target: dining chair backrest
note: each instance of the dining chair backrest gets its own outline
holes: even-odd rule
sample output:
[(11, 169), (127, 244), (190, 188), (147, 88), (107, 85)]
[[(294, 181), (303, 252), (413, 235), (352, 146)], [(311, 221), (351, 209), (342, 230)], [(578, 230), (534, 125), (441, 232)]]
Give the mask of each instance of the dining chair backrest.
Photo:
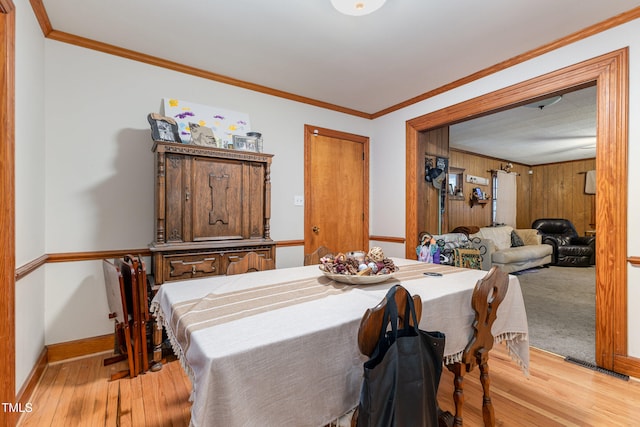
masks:
[[(362, 354), (367, 356), (371, 356), (379, 339), (382, 328), (387, 326), (383, 324), (384, 313), (387, 302), (386, 296), (379, 304), (372, 308), (367, 309), (361, 320), (360, 326), (358, 332), (358, 346)], [(403, 326), (405, 321), (404, 317), (407, 301), (407, 290), (401, 286), (396, 289), (395, 298), (396, 304), (398, 308), (398, 315), (401, 323), (399, 327)], [(422, 304), (421, 297), (416, 294), (411, 297), (413, 298), (417, 321), (420, 322), (422, 311)], [(412, 319), (408, 321), (412, 324)]]
[(241, 274), (253, 271), (258, 271), (274, 269), (275, 265), (273, 259), (267, 258), (264, 255), (260, 255), (254, 252), (249, 252), (244, 257), (237, 261), (229, 263), (226, 272), (227, 275)]
[(485, 427), (495, 427), (495, 417), (490, 395), (490, 381), (488, 363), (489, 353), (493, 346), (494, 340), (491, 330), (493, 324), (497, 316), (498, 307), (504, 299), (508, 290), (509, 282), (509, 276), (497, 267), (494, 266), (483, 278), (478, 281), (473, 291), (471, 304), (475, 314), (473, 325), (473, 335), (463, 353), (461, 361), (447, 365), (448, 369), (454, 373), (454, 391), (453, 395), (455, 407), (454, 426), (463, 426), (462, 411), (464, 399), (463, 380), (465, 373), (471, 371), (475, 366), (479, 366), (481, 384), (483, 389), (483, 401), (482, 406), (483, 420)]
[(465, 363), (470, 365), (470, 368), (481, 359), (486, 359), (493, 346), (494, 340), (491, 330), (493, 324), (496, 318), (498, 307), (504, 299), (508, 288), (509, 276), (497, 267), (493, 267), (486, 276), (478, 281), (472, 295), (472, 306), (475, 313), (475, 317), (473, 325), (474, 333), (463, 354), (463, 359)]
[(333, 252), (325, 246), (320, 246), (313, 252), (304, 256), (304, 266), (311, 265), (320, 264), (320, 259), (326, 255), (327, 255)]

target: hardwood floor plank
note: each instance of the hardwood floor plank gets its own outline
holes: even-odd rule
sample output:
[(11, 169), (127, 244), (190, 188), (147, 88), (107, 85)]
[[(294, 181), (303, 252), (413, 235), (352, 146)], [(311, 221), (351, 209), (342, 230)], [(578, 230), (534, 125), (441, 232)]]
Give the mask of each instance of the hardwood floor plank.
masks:
[[(77, 425), (81, 425), (82, 422), (86, 422), (88, 414), (83, 413), (83, 406), (86, 399), (89, 399), (88, 392), (90, 380), (92, 358), (85, 358), (75, 361), (77, 372), (77, 380), (69, 399), (64, 415), (59, 418), (65, 424), (60, 424), (66, 426)], [(54, 420), (57, 424), (58, 419)]]
[(132, 414), (132, 403), (133, 399), (132, 394), (132, 384), (134, 379), (125, 378), (117, 381), (119, 383), (120, 391), (120, 419), (119, 417), (120, 426), (125, 427), (133, 427)]
[(161, 414), (157, 408), (164, 406), (160, 403), (164, 401), (165, 390), (158, 386), (157, 379), (160, 375), (154, 375), (151, 373), (138, 376), (142, 392), (145, 397), (144, 402), (144, 412), (145, 422), (154, 426), (163, 427), (167, 425), (166, 421), (166, 417), (171, 417), (172, 414), (166, 413)]
[(61, 372), (68, 371), (64, 381), (55, 385), (60, 389), (59, 399), (52, 409), (53, 409), (52, 419), (48, 425), (55, 427), (59, 425), (69, 425), (64, 423), (66, 416), (70, 409), (72, 402), (72, 396), (75, 390), (75, 386), (79, 383), (79, 371), (77, 367), (78, 362), (68, 364), (62, 366)]
[(154, 400), (153, 397), (145, 396), (141, 378), (143, 375), (139, 375), (129, 381), (131, 384), (131, 391), (130, 398), (132, 402), (131, 407), (131, 422), (133, 427), (142, 426), (155, 426), (155, 424), (147, 423), (145, 416), (145, 402), (148, 398), (150, 402), (150, 407), (146, 410), (159, 412), (160, 408), (152, 408)]
[[(160, 397), (162, 397), (161, 406), (169, 409), (166, 419), (167, 426), (177, 426), (188, 425), (189, 420), (187, 412), (186, 424), (185, 425), (184, 411), (185, 393), (180, 393), (175, 384), (183, 383), (182, 377), (185, 375), (179, 371), (180, 378), (176, 378), (173, 371), (173, 365), (169, 364), (162, 367), (168, 371), (161, 376), (155, 376), (157, 389), (164, 390)], [(185, 396), (188, 400), (188, 395)]]
[[(170, 384), (174, 384), (175, 395), (173, 396), (173, 400), (170, 405), (178, 409), (179, 413), (174, 425), (177, 426), (188, 426), (190, 421), (191, 402), (185, 405), (184, 402), (189, 402), (189, 398), (191, 393), (192, 387), (191, 383), (178, 361), (164, 365), (163, 369), (167, 369), (171, 375), (169, 376)], [(166, 384), (162, 386), (164, 387), (170, 386)]]
[(48, 405), (43, 407), (37, 406), (45, 401), (45, 393), (49, 399), (58, 401), (62, 387), (56, 387), (56, 381), (64, 381), (64, 377), (69, 370), (62, 372), (61, 365), (48, 365), (44, 371), (42, 377), (33, 392), (31, 400), (33, 407), (33, 411), (27, 414), (23, 414), (19, 422), (24, 426), (45, 426), (50, 425), (53, 418), (53, 413), (52, 408)]
[(104, 378), (101, 374), (102, 363), (97, 359), (88, 359), (88, 374), (87, 383), (85, 384), (82, 396), (82, 404), (80, 413), (80, 417), (83, 423), (90, 427), (99, 427), (99, 423), (104, 423), (104, 412), (99, 409), (106, 407), (106, 394), (102, 388), (107, 386)]
[[(110, 374), (109, 370), (105, 369), (103, 361), (105, 357), (109, 357), (111, 354), (105, 354), (102, 359), (97, 360), (98, 372), (98, 379), (95, 381), (94, 388), (96, 394), (95, 399), (95, 414), (93, 419), (92, 426), (99, 427), (107, 426), (108, 412), (104, 412), (109, 408), (109, 403), (108, 399), (110, 398), (109, 388), (113, 386), (110, 380)], [(114, 418), (113, 426), (117, 425)], [(116, 397), (117, 399), (117, 386), (116, 389)], [(115, 408), (117, 415), (117, 405)]]
[(104, 420), (103, 427), (117, 427), (120, 414), (120, 381), (109, 381), (106, 388), (106, 392), (107, 396), (105, 400), (105, 405)]

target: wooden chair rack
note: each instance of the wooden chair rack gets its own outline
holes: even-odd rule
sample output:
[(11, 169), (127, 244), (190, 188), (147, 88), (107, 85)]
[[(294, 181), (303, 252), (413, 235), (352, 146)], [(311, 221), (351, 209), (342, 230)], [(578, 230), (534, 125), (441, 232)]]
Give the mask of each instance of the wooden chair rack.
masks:
[(108, 260), (103, 260), (103, 269), (107, 294), (107, 298), (110, 312), (108, 317), (115, 320), (115, 328), (116, 346), (119, 354), (104, 360), (105, 366), (127, 359), (128, 363), (128, 370), (118, 371), (111, 376), (111, 380), (122, 378), (127, 376), (136, 377), (136, 372), (133, 354), (130, 326), (130, 319), (128, 307), (127, 294), (122, 274), (117, 266)]
[[(122, 371), (112, 375), (112, 380), (122, 378), (128, 375), (132, 378), (149, 370), (149, 356), (147, 334), (152, 319), (149, 312), (148, 283), (145, 264), (141, 256), (126, 255), (125, 257), (116, 259), (112, 262), (103, 259), (103, 267), (109, 303), (110, 313), (109, 317), (116, 320), (116, 337), (120, 340), (124, 340), (125, 346), (118, 346), (119, 355), (104, 360), (105, 366), (125, 359), (129, 361), (129, 372)], [(159, 369), (156, 364), (154, 370)]]

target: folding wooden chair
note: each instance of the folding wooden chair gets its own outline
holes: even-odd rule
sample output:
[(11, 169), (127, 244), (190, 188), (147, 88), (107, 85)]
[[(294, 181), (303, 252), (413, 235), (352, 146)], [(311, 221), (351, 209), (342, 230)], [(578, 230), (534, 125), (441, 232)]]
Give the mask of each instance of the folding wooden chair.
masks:
[(142, 372), (142, 359), (141, 357), (142, 345), (146, 346), (146, 338), (142, 343), (141, 321), (140, 299), (138, 293), (138, 285), (137, 270), (131, 262), (127, 261), (123, 258), (114, 260), (115, 265), (120, 269), (122, 275), (127, 296), (127, 304), (132, 318), (131, 325), (131, 337), (135, 372), (135, 376)]
[[(128, 370), (119, 371), (111, 376), (111, 380), (119, 379), (129, 375), (131, 378), (136, 376), (134, 357), (131, 340), (131, 332), (129, 326), (129, 314), (127, 306), (127, 302), (126, 291), (122, 275), (118, 267), (114, 264), (107, 260), (103, 260), (103, 269), (110, 313), (109, 318), (115, 320), (115, 334), (120, 354), (116, 356), (105, 359), (103, 364), (106, 366), (127, 359), (129, 368)], [(122, 348), (122, 342), (124, 342), (124, 348)]]
[(136, 282), (133, 286), (137, 286), (138, 304), (140, 316), (139, 320), (140, 330), (140, 358), (141, 362), (140, 367), (141, 371), (138, 373), (149, 371), (148, 348), (148, 327), (150, 320), (148, 293), (148, 285), (145, 264), (141, 256), (135, 257), (131, 255), (126, 255), (123, 260), (129, 263), (136, 272)]
[(482, 407), (484, 427), (493, 427), (495, 423), (494, 411), (490, 396), (490, 383), (488, 363), (489, 353), (493, 346), (494, 340), (491, 329), (497, 315), (497, 309), (504, 298), (508, 289), (509, 279), (508, 275), (494, 265), (485, 277), (478, 281), (472, 295), (472, 306), (475, 312), (475, 319), (473, 324), (474, 334), (464, 351), (461, 362), (447, 365), (448, 369), (454, 373), (454, 401), (455, 405), (454, 426), (463, 426), (462, 409), (464, 400), (463, 381), (465, 373), (470, 372), (477, 365), (479, 366), (480, 378), (483, 390), (483, 403)]
[(252, 271), (258, 271), (274, 269), (275, 267), (273, 259), (268, 259), (263, 255), (259, 255), (254, 252), (250, 252), (238, 261), (232, 262), (228, 265), (226, 272), (227, 275), (241, 274)]

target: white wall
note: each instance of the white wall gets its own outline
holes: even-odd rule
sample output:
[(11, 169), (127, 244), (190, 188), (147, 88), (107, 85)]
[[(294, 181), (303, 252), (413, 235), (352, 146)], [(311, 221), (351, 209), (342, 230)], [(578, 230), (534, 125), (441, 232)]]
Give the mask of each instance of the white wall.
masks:
[[(371, 121), (234, 87), (50, 40), (45, 41), (46, 60), (45, 102), (46, 112), (46, 252), (51, 253), (146, 248), (153, 238), (153, 153), (147, 114), (160, 111), (162, 98), (169, 97), (248, 113), (254, 130), (262, 132), (265, 142), (264, 151), (274, 154), (271, 176), (272, 188), (271, 237), (275, 240), (303, 239), (304, 209), (293, 205), (293, 195), (304, 194), (304, 125), (309, 124), (369, 136)], [(100, 262), (94, 262), (48, 264), (46, 271), (46, 344), (54, 343), (112, 333), (112, 323), (107, 320), (106, 298), (101, 280)], [(277, 249), (277, 267), (301, 265), (303, 257), (303, 247)]]
[[(636, 20), (513, 67), (477, 81), (468, 84), (375, 120), (372, 132), (376, 137), (371, 152), (371, 186), (377, 190), (372, 193), (370, 210), (374, 235), (404, 236), (405, 204), (405, 121), (514, 84), (621, 48), (629, 46), (630, 75), (629, 90), (629, 147), (628, 254), (640, 256), (640, 223), (634, 220), (640, 206), (640, 200), (635, 189), (640, 177), (640, 168), (633, 165), (640, 165), (640, 151), (637, 143), (640, 136), (640, 83), (636, 78), (640, 70), (640, 20)], [(640, 323), (640, 268), (628, 267), (628, 299), (629, 303), (628, 318), (628, 352), (631, 357), (640, 357), (640, 331), (632, 326)]]
[[(20, 266), (43, 255), (45, 251), (45, 203), (44, 112), (44, 38), (27, 0), (16, 0), (16, 64), (15, 75), (16, 85), (15, 160), (16, 198), (15, 210), (16, 224), (16, 265)], [(34, 272), (16, 283), (15, 309), (16, 315), (16, 392), (20, 389), (36, 362), (44, 347), (44, 267)]]

